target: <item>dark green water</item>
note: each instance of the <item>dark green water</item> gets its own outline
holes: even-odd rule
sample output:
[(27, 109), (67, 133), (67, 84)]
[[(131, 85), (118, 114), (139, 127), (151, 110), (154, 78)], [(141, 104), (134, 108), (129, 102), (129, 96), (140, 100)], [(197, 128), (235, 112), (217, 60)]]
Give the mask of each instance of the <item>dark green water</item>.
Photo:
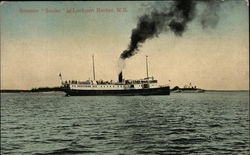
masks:
[(26, 155), (69, 155), (92, 154), (106, 154), (110, 155), (125, 154), (217, 154), (246, 154), (249, 150), (249, 92), (206, 92), (208, 93), (188, 94), (172, 94), (169, 96), (143, 96), (121, 97), (64, 97), (64, 94), (57, 93), (51, 94), (37, 94), (25, 93), (1, 94), (1, 154)]

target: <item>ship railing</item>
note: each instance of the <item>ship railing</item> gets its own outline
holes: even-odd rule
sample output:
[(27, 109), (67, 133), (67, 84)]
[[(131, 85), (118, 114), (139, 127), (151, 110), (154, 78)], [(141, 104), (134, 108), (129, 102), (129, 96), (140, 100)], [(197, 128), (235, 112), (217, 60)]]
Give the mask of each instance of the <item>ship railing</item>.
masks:
[(169, 87), (169, 84), (165, 84), (163, 85), (159, 85), (159, 87)]

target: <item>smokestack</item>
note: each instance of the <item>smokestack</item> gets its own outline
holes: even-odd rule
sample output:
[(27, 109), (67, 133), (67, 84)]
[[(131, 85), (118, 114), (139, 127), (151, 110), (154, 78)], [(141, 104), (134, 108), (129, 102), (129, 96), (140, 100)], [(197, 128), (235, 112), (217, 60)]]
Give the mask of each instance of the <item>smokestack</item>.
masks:
[(121, 82), (123, 81), (123, 77), (122, 72), (120, 72), (118, 77), (118, 81)]

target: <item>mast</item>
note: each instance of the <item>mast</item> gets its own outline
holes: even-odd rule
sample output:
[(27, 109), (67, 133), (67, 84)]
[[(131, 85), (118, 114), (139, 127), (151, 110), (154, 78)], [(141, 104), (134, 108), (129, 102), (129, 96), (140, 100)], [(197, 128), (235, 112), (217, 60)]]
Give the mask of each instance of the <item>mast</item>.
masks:
[(63, 81), (61, 72), (60, 71), (59, 75), (62, 85), (63, 83)]
[(147, 60), (148, 56), (146, 54), (146, 69), (147, 79), (148, 77), (148, 58)]
[(94, 55), (92, 55), (92, 59), (93, 67), (93, 78), (95, 81), (95, 72), (94, 59)]

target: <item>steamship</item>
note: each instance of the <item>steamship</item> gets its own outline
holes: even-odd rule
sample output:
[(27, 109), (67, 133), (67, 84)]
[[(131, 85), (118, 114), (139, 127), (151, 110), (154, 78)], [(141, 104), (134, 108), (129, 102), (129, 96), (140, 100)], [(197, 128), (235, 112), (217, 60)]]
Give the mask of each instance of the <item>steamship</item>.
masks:
[(74, 80), (68, 81), (64, 81), (63, 82), (61, 73), (58, 75), (60, 76), (63, 87), (63, 89), (66, 94), (66, 96), (125, 96), (146, 95), (169, 95), (170, 93), (170, 87), (166, 85), (164, 86), (160, 86), (157, 84), (157, 80), (153, 77), (149, 77), (148, 74), (148, 68), (147, 55), (146, 58), (146, 67), (147, 77), (142, 79), (136, 80), (125, 80), (121, 71), (118, 76), (118, 81), (116, 82), (111, 81), (95, 80), (94, 56), (92, 56), (93, 66), (93, 80), (79, 81)]

